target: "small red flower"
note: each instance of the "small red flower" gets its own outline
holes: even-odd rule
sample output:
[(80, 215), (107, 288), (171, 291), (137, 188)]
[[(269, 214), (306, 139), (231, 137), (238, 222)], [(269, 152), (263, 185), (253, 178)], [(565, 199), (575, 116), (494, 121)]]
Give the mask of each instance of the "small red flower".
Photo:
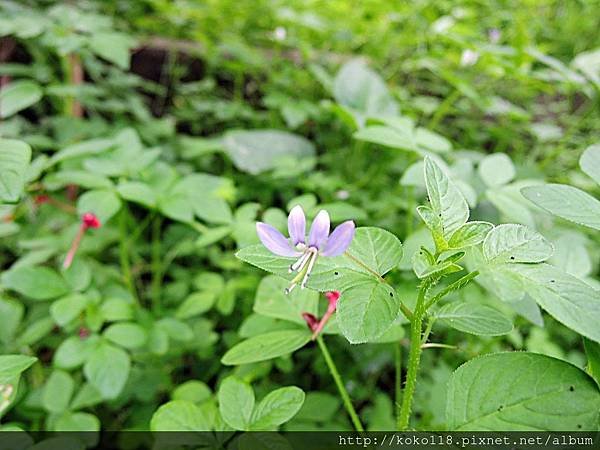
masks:
[(100, 220), (92, 213), (85, 213), (82, 217), (82, 225), (86, 227), (87, 228), (99, 228), (101, 225)]

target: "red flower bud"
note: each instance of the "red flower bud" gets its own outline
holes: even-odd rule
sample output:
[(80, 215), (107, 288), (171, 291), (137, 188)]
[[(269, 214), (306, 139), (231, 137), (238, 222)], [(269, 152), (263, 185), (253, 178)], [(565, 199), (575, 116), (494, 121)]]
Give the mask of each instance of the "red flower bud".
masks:
[(99, 228), (101, 225), (100, 221), (97, 217), (97, 216), (92, 213), (85, 213), (82, 217), (82, 223), (85, 227), (86, 228)]
[(339, 299), (341, 294), (340, 293), (339, 291), (331, 291), (325, 293), (325, 297), (327, 298), (330, 303), (335, 305)]
[(302, 313), (302, 316), (311, 331), (315, 331), (319, 323), (318, 319), (312, 314), (310, 313), (305, 313)]

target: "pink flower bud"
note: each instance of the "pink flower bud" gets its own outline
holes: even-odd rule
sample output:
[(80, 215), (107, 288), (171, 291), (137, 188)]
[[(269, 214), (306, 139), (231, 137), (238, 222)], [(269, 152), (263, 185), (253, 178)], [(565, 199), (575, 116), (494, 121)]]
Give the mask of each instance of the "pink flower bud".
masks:
[(82, 223), (85, 228), (99, 228), (101, 225), (100, 221), (97, 217), (97, 216), (92, 213), (85, 213), (82, 217)]

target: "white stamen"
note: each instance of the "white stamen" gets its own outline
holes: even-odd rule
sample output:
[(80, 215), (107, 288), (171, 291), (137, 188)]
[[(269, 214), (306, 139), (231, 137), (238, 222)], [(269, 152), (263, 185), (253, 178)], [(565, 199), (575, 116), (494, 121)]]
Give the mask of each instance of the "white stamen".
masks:
[(301, 289), (305, 288), (308, 281), (308, 279), (311, 273), (316, 262), (318, 256), (318, 252), (314, 250), (311, 254), (310, 262), (308, 263), (308, 267), (305, 275), (302, 281), (301, 285)]
[(291, 285), (286, 288), (285, 289), (284, 291), (286, 295), (291, 293), (293, 290), (297, 285), (297, 283), (292, 283)]
[(305, 252), (298, 260), (289, 267), (288, 273), (299, 271), (306, 263), (307, 258), (310, 256), (310, 252)]

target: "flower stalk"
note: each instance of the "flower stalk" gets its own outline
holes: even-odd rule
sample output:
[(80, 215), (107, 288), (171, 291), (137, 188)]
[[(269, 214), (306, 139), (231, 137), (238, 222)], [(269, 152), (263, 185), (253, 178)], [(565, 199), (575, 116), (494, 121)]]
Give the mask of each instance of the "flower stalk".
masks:
[(71, 265), (78, 249), (84, 236), (86, 232), (89, 228), (99, 228), (101, 224), (97, 216), (92, 213), (85, 213), (82, 217), (81, 224), (68, 252), (63, 263), (63, 268), (68, 269)]

